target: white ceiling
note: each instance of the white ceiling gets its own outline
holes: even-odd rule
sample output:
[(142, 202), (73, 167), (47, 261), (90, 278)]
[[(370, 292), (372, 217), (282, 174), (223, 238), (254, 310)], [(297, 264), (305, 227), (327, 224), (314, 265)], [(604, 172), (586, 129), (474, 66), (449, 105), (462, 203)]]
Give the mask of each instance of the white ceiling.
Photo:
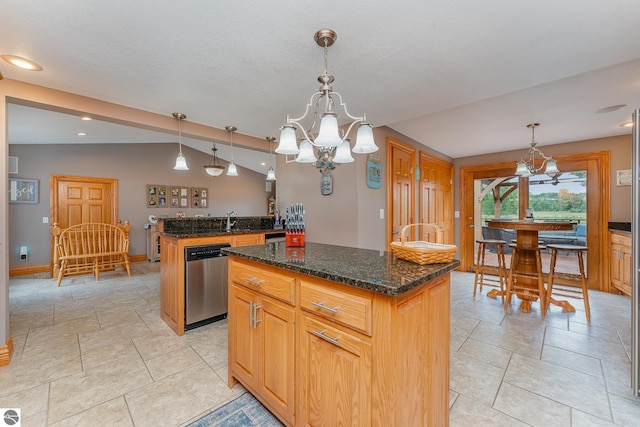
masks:
[[(640, 105), (640, 7), (636, 0), (421, 0), (227, 1), (114, 0), (107, 2), (53, 2), (49, 0), (4, 0), (0, 21), (0, 54), (22, 55), (39, 63), (45, 70), (31, 73), (1, 62), (0, 71), (7, 77), (166, 115), (175, 111), (187, 114), (188, 120), (222, 129), (233, 124), (241, 133), (257, 137), (276, 136), (286, 117), (302, 114), (310, 95), (320, 87), (315, 78), (323, 71), (323, 52), (312, 39), (316, 30), (327, 27), (336, 30), (339, 39), (329, 50), (329, 70), (335, 77), (334, 90), (342, 94), (352, 114), (365, 113), (375, 126), (386, 125), (452, 158), (528, 147), (531, 135), (525, 124), (536, 121), (542, 123), (535, 136), (540, 145), (631, 133), (630, 129), (620, 127)], [(58, 112), (46, 118), (26, 107), (10, 106), (9, 143), (77, 142), (77, 119), (64, 126)], [(105, 124), (100, 132), (92, 132), (80, 142), (175, 142), (175, 136)], [(595, 111), (618, 103), (628, 107), (605, 115)], [(210, 153), (210, 141), (200, 149)]]

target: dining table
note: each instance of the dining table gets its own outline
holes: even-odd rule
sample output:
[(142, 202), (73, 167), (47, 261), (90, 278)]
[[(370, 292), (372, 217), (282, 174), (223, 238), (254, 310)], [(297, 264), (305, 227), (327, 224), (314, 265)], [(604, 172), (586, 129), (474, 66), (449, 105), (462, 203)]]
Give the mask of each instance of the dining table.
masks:
[[(556, 231), (571, 230), (576, 223), (569, 221), (550, 221), (525, 219), (517, 220), (510, 220), (494, 219), (487, 221), (487, 226), (494, 228), (508, 229), (516, 231), (516, 245), (520, 248), (537, 248), (539, 245), (539, 231)], [(521, 301), (520, 310), (526, 313), (531, 312), (531, 302), (538, 300), (537, 291), (537, 284), (534, 278), (528, 279), (523, 277), (522, 283), (531, 286), (533, 292), (526, 294), (517, 294)], [(536, 259), (536, 251), (523, 250), (519, 255), (519, 270), (528, 273), (537, 274)], [(563, 310), (572, 312), (576, 309), (567, 301), (560, 301), (550, 298), (550, 302), (563, 308)], [(487, 296), (495, 298), (503, 293), (495, 289), (487, 293)], [(509, 244), (512, 242), (505, 242)]]

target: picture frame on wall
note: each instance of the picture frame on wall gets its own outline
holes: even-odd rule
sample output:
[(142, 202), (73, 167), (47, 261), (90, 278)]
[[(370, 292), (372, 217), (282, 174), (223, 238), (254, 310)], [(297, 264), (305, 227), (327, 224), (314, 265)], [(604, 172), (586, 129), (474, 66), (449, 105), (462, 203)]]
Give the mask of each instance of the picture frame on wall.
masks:
[(188, 208), (190, 205), (190, 190), (188, 187), (176, 186), (170, 186), (169, 189), (169, 197), (170, 195), (169, 203), (170, 207), (175, 208)]
[(206, 208), (208, 204), (207, 202), (208, 188), (202, 188), (192, 187), (190, 192), (191, 198), (191, 208)]
[(15, 178), (9, 178), (9, 203), (38, 204), (39, 187), (38, 185), (39, 181), (37, 179)]

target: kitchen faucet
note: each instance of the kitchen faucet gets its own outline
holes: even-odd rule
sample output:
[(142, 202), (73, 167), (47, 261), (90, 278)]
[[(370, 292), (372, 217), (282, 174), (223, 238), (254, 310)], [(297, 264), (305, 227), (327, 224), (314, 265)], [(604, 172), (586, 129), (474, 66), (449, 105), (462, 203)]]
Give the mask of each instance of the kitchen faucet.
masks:
[(237, 221), (231, 221), (231, 217), (236, 215), (235, 211), (229, 211), (231, 212), (227, 212), (226, 231), (226, 232), (230, 232), (231, 231), (231, 227), (235, 225)]

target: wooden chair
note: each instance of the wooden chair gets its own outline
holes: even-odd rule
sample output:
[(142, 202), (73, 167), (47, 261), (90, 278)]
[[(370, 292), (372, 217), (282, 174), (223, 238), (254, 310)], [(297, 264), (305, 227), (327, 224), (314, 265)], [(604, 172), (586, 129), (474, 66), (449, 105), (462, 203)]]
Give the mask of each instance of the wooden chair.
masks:
[[(588, 291), (584, 266), (583, 254), (589, 249), (585, 246), (557, 244), (550, 244), (546, 246), (551, 250), (550, 272), (549, 270), (546, 304), (547, 309), (552, 301), (561, 306), (565, 311), (574, 312), (575, 308), (566, 301), (554, 301), (552, 297), (557, 296), (568, 298), (581, 299), (584, 301), (585, 312), (587, 321), (590, 321), (590, 308), (588, 296)], [(566, 251), (577, 256), (579, 273), (556, 272), (556, 263), (558, 251)]]
[[(499, 288), (503, 304), (504, 300), (505, 287), (507, 279), (506, 274), (506, 268), (504, 252), (504, 247), (506, 243), (504, 240), (484, 239), (475, 240), (478, 245), (477, 259), (475, 267), (475, 274), (473, 296), (475, 297), (478, 286), (481, 293), (483, 286), (487, 286)], [(487, 265), (485, 262), (485, 253), (488, 246), (495, 246), (497, 257), (497, 265)], [(493, 279), (495, 271), (496, 267), (498, 272), (497, 279)], [(492, 277), (485, 277), (486, 274)]]

